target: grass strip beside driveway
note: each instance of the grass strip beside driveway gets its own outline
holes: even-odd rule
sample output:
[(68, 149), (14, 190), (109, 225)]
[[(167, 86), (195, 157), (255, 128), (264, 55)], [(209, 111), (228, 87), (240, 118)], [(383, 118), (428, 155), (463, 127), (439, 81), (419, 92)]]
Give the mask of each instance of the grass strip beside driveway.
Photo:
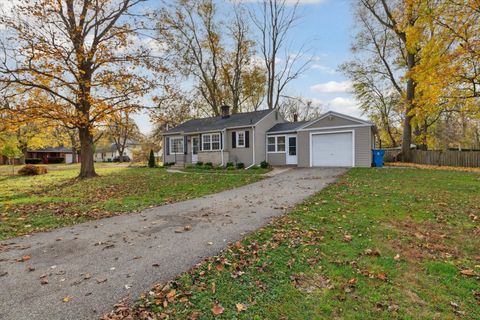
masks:
[(479, 319), (480, 236), (479, 217), (480, 175), (475, 173), (411, 169), (356, 169), (351, 170), (335, 184), (330, 186), (270, 225), (229, 246), (220, 256), (207, 259), (189, 272), (166, 284), (158, 285), (144, 295), (132, 307), (121, 303), (104, 319), (144, 318), (207, 319), (449, 319)]
[(0, 176), (0, 240), (34, 232), (42, 231), (109, 216), (141, 210), (146, 208), (185, 200), (241, 186), (262, 179), (261, 175), (225, 175), (215, 172), (210, 172), (193, 176), (179, 173), (168, 173), (165, 169), (133, 168), (112, 165), (111, 167), (101, 167), (96, 171), (102, 176), (86, 180), (78, 180), (74, 179), (78, 173), (78, 168), (66, 169), (52, 171), (45, 175), (28, 177), (14, 176)]

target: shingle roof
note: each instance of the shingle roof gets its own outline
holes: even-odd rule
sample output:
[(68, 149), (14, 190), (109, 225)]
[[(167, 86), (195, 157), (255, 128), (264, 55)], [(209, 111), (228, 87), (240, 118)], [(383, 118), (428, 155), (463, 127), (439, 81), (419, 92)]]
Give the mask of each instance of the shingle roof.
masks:
[(72, 149), (61, 146), (59, 147), (49, 147), (41, 149), (29, 149), (26, 151), (31, 152), (43, 152), (47, 153), (51, 152), (70, 153), (72, 153)]
[(268, 133), (277, 132), (281, 132), (294, 131), (304, 125), (308, 121), (301, 121), (297, 122), (291, 122), (279, 123), (274, 126), (269, 130), (268, 129)]
[(178, 133), (183, 132), (187, 133), (211, 131), (218, 130), (222, 130), (228, 128), (235, 127), (248, 126), (253, 125), (259, 121), (273, 110), (268, 109), (266, 110), (261, 110), (252, 112), (240, 113), (233, 114), (226, 118), (222, 118), (221, 116), (189, 120), (178, 126), (164, 133), (167, 134)]

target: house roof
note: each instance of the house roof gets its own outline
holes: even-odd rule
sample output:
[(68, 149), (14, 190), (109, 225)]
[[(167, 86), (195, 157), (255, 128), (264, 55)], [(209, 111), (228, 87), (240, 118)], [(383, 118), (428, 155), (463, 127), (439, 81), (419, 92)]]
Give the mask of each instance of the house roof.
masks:
[(268, 131), (267, 133), (282, 132), (294, 131), (301, 127), (308, 122), (306, 121), (301, 121), (297, 122), (292, 122), (278, 123), (269, 130)]
[[(95, 152), (98, 153), (114, 152), (118, 150), (117, 145), (116, 143), (111, 143), (110, 145), (106, 147), (102, 147), (96, 148)], [(134, 141), (128, 140), (125, 145), (125, 149), (129, 148), (130, 147), (139, 145), (139, 143)]]
[(164, 133), (165, 134), (182, 133), (188, 133), (212, 131), (221, 130), (234, 127), (253, 126), (273, 110), (268, 109), (266, 110), (262, 110), (250, 112), (232, 114), (226, 118), (222, 118), (221, 116), (195, 119), (190, 120)]
[(50, 147), (39, 149), (28, 149), (27, 152), (48, 153), (52, 152), (67, 153), (72, 153), (72, 149), (61, 146), (59, 147)]

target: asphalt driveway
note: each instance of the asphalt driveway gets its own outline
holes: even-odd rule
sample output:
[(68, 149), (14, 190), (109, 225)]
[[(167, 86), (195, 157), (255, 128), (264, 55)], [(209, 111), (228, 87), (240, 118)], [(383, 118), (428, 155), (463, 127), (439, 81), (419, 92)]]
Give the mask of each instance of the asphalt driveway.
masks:
[(313, 169), (293, 169), (259, 182), (208, 196), (146, 210), (140, 213), (119, 216), (85, 223), (69, 227), (0, 242), (0, 319), (76, 319), (94, 319), (111, 310), (113, 304), (122, 299), (134, 299), (157, 283), (166, 281), (186, 271), (205, 257), (214, 255), (226, 247), (227, 243), (240, 239), (246, 234), (268, 223), (272, 217), (280, 215), (290, 208), (335, 180), (346, 169), (334, 168), (317, 168)]

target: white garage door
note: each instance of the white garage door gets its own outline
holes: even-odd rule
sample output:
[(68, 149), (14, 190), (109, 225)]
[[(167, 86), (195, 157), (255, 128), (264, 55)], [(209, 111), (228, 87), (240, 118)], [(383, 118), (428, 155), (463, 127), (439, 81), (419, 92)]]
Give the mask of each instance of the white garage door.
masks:
[(312, 134), (312, 166), (334, 166), (349, 167), (353, 166), (352, 133), (350, 132), (346, 132), (344, 133), (320, 134)]

